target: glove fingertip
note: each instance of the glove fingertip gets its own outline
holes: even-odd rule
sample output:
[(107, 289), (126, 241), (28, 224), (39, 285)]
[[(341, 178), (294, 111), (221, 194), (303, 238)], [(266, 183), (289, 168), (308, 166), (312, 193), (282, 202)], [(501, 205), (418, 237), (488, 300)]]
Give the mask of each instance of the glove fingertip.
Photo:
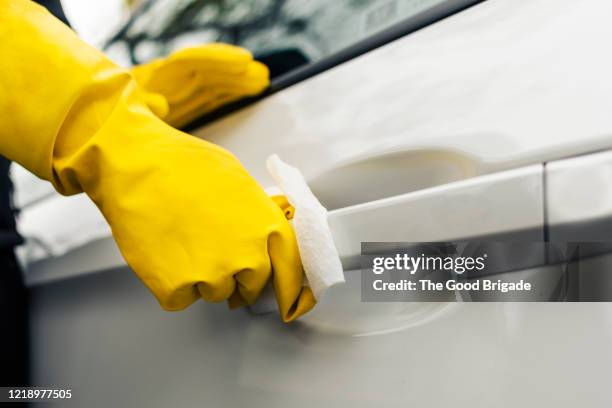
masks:
[(231, 310), (232, 310), (243, 307), (248, 305), (248, 304), (240, 294), (239, 291), (235, 291), (230, 297), (228, 300), (228, 305)]
[(283, 312), (282, 317), (284, 323), (289, 323), (297, 319), (308, 312), (313, 309), (316, 304), (316, 300), (312, 291), (310, 287), (304, 286), (300, 294), (292, 306), (287, 310)]
[(269, 86), (270, 80), (269, 81), (270, 72), (267, 66), (262, 63), (257, 61), (253, 61), (247, 68), (247, 72), (245, 76), (245, 83), (251, 85), (252, 90), (253, 94), (258, 94)]
[(293, 217), (295, 212), (295, 208), (291, 205), (285, 195), (275, 195), (270, 197), (275, 203), (277, 205), (278, 205), (283, 212), (287, 220), (291, 220)]

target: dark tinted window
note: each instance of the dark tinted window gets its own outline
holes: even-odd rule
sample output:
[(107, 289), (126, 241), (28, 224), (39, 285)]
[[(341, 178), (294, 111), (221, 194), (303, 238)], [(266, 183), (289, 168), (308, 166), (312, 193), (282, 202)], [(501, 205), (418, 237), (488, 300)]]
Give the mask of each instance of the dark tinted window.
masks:
[(308, 63), (318, 61), (420, 12), (444, 2), (443, 0), (218, 0), (151, 0), (136, 11), (128, 23), (105, 47), (107, 52), (123, 63), (142, 63), (184, 47), (209, 42), (225, 42), (240, 45), (247, 48), (272, 68), (272, 75), (276, 76)]

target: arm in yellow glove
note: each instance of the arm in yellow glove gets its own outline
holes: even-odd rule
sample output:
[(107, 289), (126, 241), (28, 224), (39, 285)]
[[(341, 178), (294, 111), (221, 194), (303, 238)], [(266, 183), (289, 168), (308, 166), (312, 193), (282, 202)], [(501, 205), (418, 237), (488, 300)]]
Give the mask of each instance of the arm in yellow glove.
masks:
[(79, 40), (71, 31), (40, 7), (26, 0), (0, 0), (0, 154), (21, 164), (42, 178), (51, 181), (60, 193), (72, 194), (84, 191), (97, 205), (109, 223), (123, 256), (165, 309), (174, 310), (185, 308), (200, 297), (210, 301), (230, 300), (232, 306), (255, 302), (268, 279), (272, 278), (283, 320), (291, 321), (315, 305), (311, 290), (302, 286), (303, 274), (295, 238), (282, 210), (264, 192), (230, 153), (219, 147), (177, 131), (154, 116), (145, 105), (143, 96), (129, 72), (116, 67), (100, 53)]
[(262, 92), (269, 84), (269, 72), (266, 66), (254, 60), (250, 52), (242, 48), (225, 44), (207, 44), (197, 47), (184, 49), (174, 53), (167, 58), (158, 60), (132, 68), (132, 72), (137, 82), (147, 93), (147, 103), (153, 112), (173, 127), (182, 127), (202, 115), (230, 102)]

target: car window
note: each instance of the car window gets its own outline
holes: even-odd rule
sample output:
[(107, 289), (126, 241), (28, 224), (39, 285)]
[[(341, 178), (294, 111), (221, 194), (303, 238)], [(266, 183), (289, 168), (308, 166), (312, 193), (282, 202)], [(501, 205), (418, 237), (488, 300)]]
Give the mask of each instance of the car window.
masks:
[(244, 46), (270, 67), (273, 78), (308, 64), (314, 63), (440, 3), (446, 0), (213, 0), (151, 0), (144, 3), (132, 16), (126, 26), (107, 42), (105, 48), (106, 52), (123, 64), (139, 64), (170, 53), (181, 48), (209, 42), (224, 42)]

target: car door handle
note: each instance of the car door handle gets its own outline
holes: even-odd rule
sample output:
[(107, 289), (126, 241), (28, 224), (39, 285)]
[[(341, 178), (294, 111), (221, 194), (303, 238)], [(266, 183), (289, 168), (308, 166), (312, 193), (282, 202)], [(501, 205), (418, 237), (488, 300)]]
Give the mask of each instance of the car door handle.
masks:
[(329, 224), (345, 270), (358, 269), (362, 242), (426, 242), (456, 240), (478, 237), (494, 236), (511, 232), (520, 236), (520, 240), (544, 240), (543, 165), (539, 164), (472, 178), (333, 210), (329, 212)]

